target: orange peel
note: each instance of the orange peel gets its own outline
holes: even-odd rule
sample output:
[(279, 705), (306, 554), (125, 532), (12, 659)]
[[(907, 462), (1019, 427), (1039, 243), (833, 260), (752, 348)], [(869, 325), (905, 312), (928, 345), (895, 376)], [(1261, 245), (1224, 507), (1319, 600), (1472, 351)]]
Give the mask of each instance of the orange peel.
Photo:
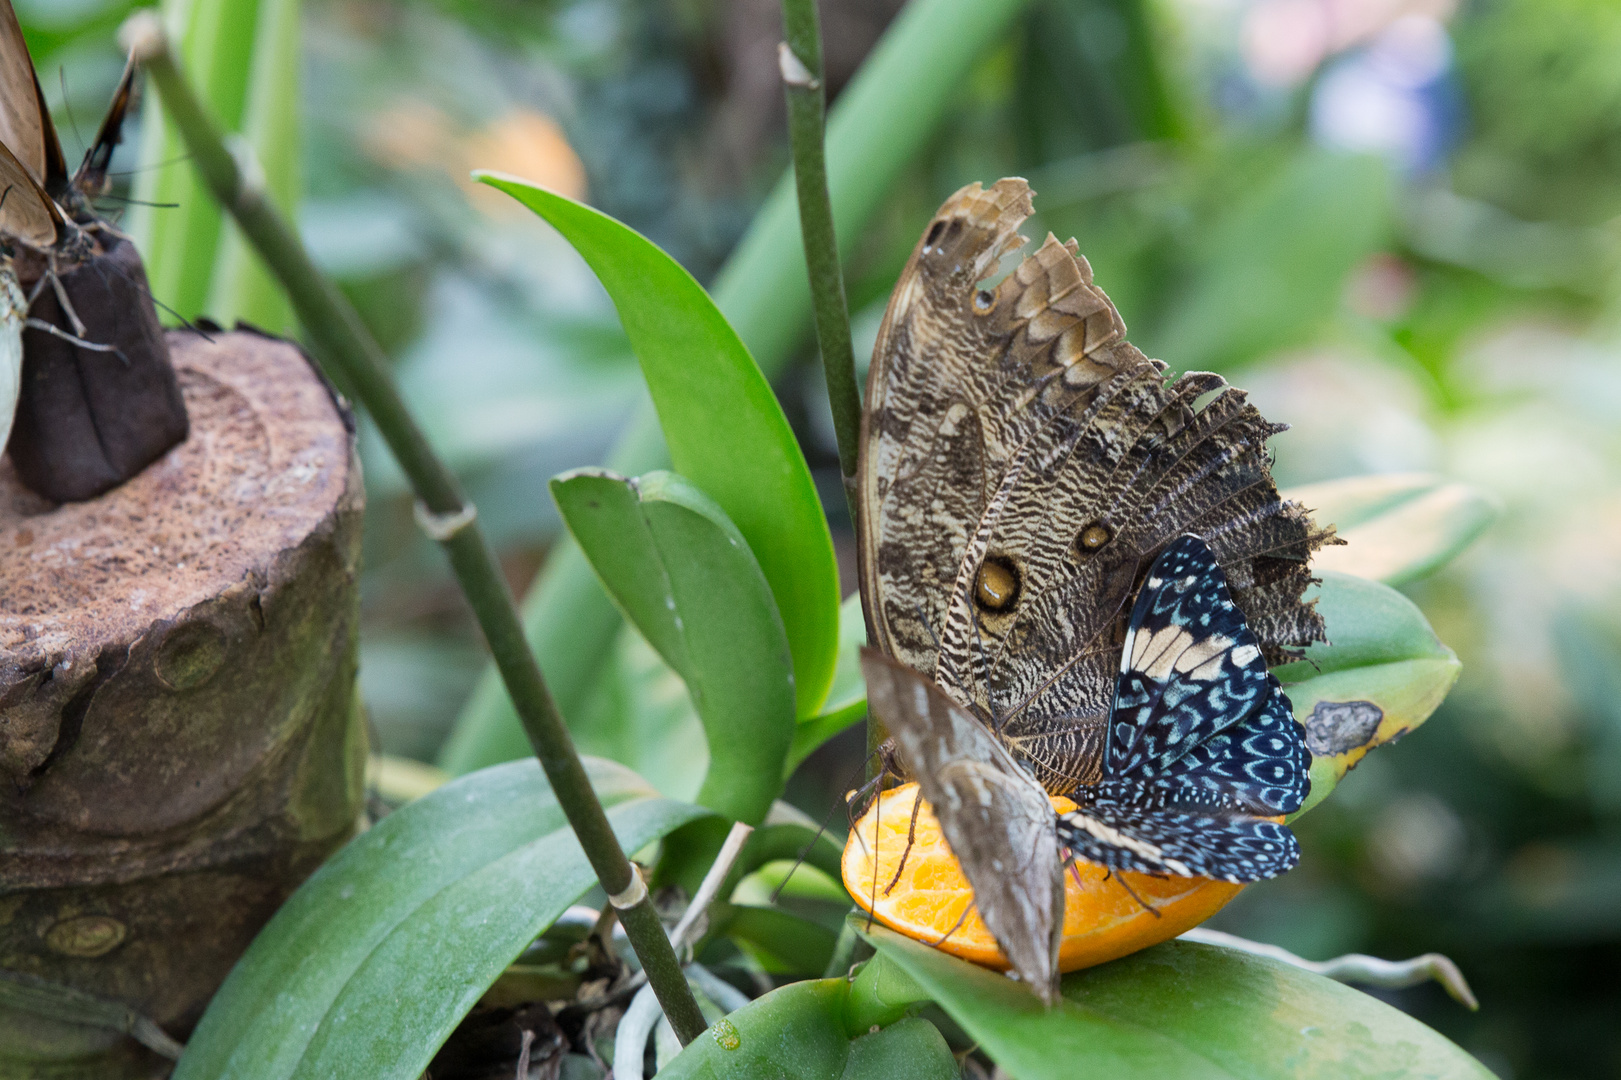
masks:
[[(907, 936), (983, 966), (1006, 970), (1010, 965), (971, 903), (974, 895), (926, 802), (920, 808), (913, 845), (894, 887), (886, 891), (905, 847), (912, 809), (919, 796), (915, 782), (882, 793), (853, 829), (842, 858), (842, 879), (851, 896), (880, 923)], [(1065, 917), (1059, 955), (1059, 969), (1066, 972), (1106, 962), (1181, 934), (1209, 918), (1236, 895), (1243, 886), (1205, 878), (1164, 877), (1120, 871), (1116, 880), (1101, 866), (1077, 860), (1065, 874)], [(1060, 795), (1051, 798), (1058, 813), (1074, 809), (1075, 804)], [(876, 874), (872, 854), (877, 853)]]

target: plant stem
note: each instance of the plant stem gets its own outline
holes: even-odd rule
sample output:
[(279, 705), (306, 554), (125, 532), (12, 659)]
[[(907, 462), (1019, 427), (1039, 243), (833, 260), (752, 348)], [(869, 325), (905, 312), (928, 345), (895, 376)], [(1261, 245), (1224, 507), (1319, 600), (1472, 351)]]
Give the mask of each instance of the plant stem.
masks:
[(852, 523), (859, 529), (855, 484), (859, 452), (861, 404), (857, 385), (847, 303), (827, 181), (824, 139), (825, 89), (823, 79), (820, 30), (815, 0), (782, 0), (786, 40), (779, 48), (779, 65), (784, 82), (799, 212), (817, 336), (837, 439), (841, 474)]
[(610, 826), (526, 640), (511, 593), (456, 478), (434, 452), (397, 391), (385, 355), (343, 296), (317, 269), (294, 231), (266, 197), (258, 168), (241, 144), (234, 154), (181, 73), (159, 19), (148, 10), (133, 15), (125, 27), (125, 41), (152, 78), (203, 179), (287, 293), (319, 359), (339, 370), (371, 415), (426, 511), (426, 524), (445, 548), (456, 576), (478, 622), (539, 762), (602, 886), (611, 896), (628, 895), (619, 917), (675, 1032), (684, 1044), (707, 1028), (652, 904)]
[[(825, 97), (820, 30), (816, 0), (782, 0), (785, 40), (779, 47), (779, 66), (785, 89), (798, 208), (817, 337), (837, 440), (842, 483), (850, 519), (859, 545), (861, 528), (857, 484), (861, 423), (861, 400), (856, 378), (847, 302), (827, 180), (825, 153)], [(866, 724), (869, 753), (888, 740), (882, 722), (869, 711)]]

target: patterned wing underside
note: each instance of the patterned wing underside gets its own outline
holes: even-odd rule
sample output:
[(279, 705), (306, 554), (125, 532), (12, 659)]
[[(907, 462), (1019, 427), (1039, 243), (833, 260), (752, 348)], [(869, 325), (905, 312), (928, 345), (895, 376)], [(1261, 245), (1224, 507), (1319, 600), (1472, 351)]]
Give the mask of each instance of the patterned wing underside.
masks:
[(1126, 805), (1103, 804), (1058, 816), (1059, 839), (1077, 857), (1116, 870), (1168, 876), (1197, 876), (1242, 883), (1278, 876), (1295, 866), (1299, 857), (1298, 842), (1286, 825), (1261, 819), (1231, 815), (1202, 808), (1152, 810)]
[[(1270, 478), (1265, 440), (1278, 431), (1217, 375), (1193, 373), (1167, 384), (1164, 366), (1124, 342), (1124, 325), (1075, 248), (1051, 237), (991, 291), (977, 288), (1023, 240), (1015, 231), (1032, 210), (1025, 182), (1009, 178), (984, 191), (976, 183), (954, 195), (938, 212), (901, 277), (879, 336), (869, 381), (862, 451), (862, 586), (872, 605), (872, 643), (939, 682), (951, 696), (991, 722), (1049, 790), (1060, 793), (1100, 776), (1102, 739), (1129, 599), (1148, 562), (1173, 538), (1189, 530), (1207, 538), (1269, 661), (1322, 637), (1322, 620), (1302, 599), (1310, 551), (1325, 541), (1299, 506), (1281, 501)], [(1003, 611), (988, 611), (972, 601), (975, 576), (987, 555), (1009, 562), (1019, 577), (1018, 600)], [(1079, 548), (1077, 538), (1088, 525), (1101, 525), (1110, 539), (1096, 551)]]
[(1063, 911), (1062, 867), (1052, 806), (1044, 791), (1020, 768), (980, 722), (924, 677), (869, 648), (861, 651), (870, 707), (888, 726), (902, 759), (916, 778), (974, 892), (976, 909), (1021, 977), (1049, 1002), (1056, 997), (1057, 951)]
[(1298, 811), (1309, 789), (1310, 755), (1286, 695), (1261, 659), (1259, 646), (1230, 597), (1220, 569), (1205, 541), (1192, 534), (1179, 537), (1156, 559), (1134, 605), (1117, 684), (1101, 781), (1076, 792), (1081, 809), (1060, 818), (1059, 835), (1076, 856), (1116, 869), (1250, 881), (1283, 873), (1298, 860), (1298, 847), (1289, 829), (1270, 818)]

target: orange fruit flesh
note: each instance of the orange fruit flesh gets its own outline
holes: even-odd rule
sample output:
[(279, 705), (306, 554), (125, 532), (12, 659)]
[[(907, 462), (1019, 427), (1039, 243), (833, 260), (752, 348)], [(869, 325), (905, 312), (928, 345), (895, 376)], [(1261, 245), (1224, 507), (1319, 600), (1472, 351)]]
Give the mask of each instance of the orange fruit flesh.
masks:
[[(858, 823), (841, 858), (843, 882), (856, 903), (889, 928), (981, 965), (1006, 970), (1010, 965), (976, 911), (967, 912), (974, 895), (926, 802), (919, 811), (912, 848), (893, 888), (885, 892), (906, 846), (910, 817), (919, 792), (915, 782), (884, 792)], [(1065, 873), (1065, 916), (1059, 956), (1060, 971), (1071, 971), (1108, 961), (1176, 936), (1206, 920), (1238, 893), (1243, 886), (1204, 878), (1163, 877), (1118, 871), (1113, 877), (1101, 866), (1077, 860)], [(1051, 802), (1058, 813), (1076, 808), (1069, 799), (1056, 795)], [(876, 874), (871, 854), (877, 852)]]

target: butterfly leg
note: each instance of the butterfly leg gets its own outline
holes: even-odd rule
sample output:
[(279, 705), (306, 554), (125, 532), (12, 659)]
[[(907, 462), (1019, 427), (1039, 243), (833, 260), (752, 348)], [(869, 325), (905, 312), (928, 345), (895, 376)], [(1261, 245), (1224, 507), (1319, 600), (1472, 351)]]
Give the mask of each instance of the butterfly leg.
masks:
[(903, 871), (908, 856), (914, 844), (918, 818), (923, 801), (920, 794), (914, 801), (911, 813), (906, 845), (901, 855), (893, 876), (883, 892), (886, 896), (891, 892), (898, 882)]
[(1111, 868), (1106, 875), (1106, 879), (1113, 878), (1136, 903), (1157, 919), (1163, 917), (1159, 911), (1144, 901), (1118, 873)]
[(93, 351), (114, 353), (127, 364), (129, 360), (117, 347), (109, 344), (98, 344), (73, 335), (46, 321), (30, 317), (25, 320), (25, 327), (41, 330), (74, 344), (78, 347)]

